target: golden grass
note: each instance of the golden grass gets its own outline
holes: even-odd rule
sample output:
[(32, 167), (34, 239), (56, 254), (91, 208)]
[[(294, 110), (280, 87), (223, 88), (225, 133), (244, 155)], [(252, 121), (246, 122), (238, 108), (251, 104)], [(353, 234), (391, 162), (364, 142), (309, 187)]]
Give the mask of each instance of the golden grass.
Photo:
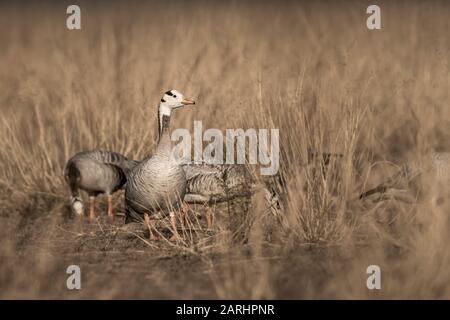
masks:
[[(113, 150), (139, 160), (155, 149), (156, 105), (163, 91), (173, 87), (199, 102), (195, 109), (175, 112), (172, 126), (193, 129), (193, 120), (203, 120), (203, 128), (280, 128), (281, 174), (287, 184), (279, 186), (285, 206), (275, 217), (260, 205), (251, 210), (245, 244), (239, 244), (226, 234), (217, 238), (212, 253), (225, 254), (225, 261), (197, 252), (205, 260), (215, 297), (223, 298), (450, 298), (448, 199), (442, 204), (423, 201), (415, 205), (392, 201), (375, 204), (352, 201), (357, 194), (392, 172), (392, 166), (429, 152), (450, 150), (449, 63), (448, 19), (450, 7), (446, 1), (381, 3), (383, 30), (370, 32), (365, 25), (365, 3), (354, 1), (306, 3), (296, 2), (227, 3), (197, 1), (189, 4), (175, 1), (168, 3), (100, 4), (82, 3), (82, 31), (68, 31), (65, 27), (65, 8), (63, 4), (45, 5), (4, 5), (0, 10), (0, 111), (0, 199), (3, 235), (0, 253), (5, 260), (20, 255), (21, 244), (38, 240), (33, 230), (24, 232), (24, 225), (43, 219), (57, 223), (49, 218), (60, 214), (68, 198), (61, 171), (68, 157), (77, 151), (98, 148)], [(43, 280), (27, 285), (28, 277), (23, 274), (7, 281), (2, 297), (40, 297), (48, 288)], [(327, 169), (304, 170), (308, 150), (345, 154), (343, 161), (333, 161)], [(382, 291), (367, 291), (365, 270), (369, 264), (379, 264), (382, 271)], [(124, 292), (104, 286), (100, 290), (87, 292), (83, 297), (107, 298), (122, 297)], [(36, 278), (47, 279), (55, 267), (43, 262)], [(160, 279), (161, 297), (181, 297)], [(446, 200), (450, 191), (448, 185), (438, 188)], [(12, 272), (14, 265), (8, 264), (1, 273)], [(43, 297), (66, 296), (58, 291)], [(300, 269), (286, 275), (293, 265)], [(195, 243), (188, 237), (187, 249)]]

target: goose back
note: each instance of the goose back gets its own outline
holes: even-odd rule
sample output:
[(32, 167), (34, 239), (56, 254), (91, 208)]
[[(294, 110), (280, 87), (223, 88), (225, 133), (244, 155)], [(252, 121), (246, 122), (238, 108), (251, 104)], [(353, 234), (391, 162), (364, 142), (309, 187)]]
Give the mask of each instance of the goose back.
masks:
[(182, 166), (186, 173), (187, 183), (185, 201), (190, 203), (201, 202), (221, 202), (233, 199), (237, 197), (243, 197), (251, 195), (253, 189), (255, 185), (255, 181), (244, 165), (217, 165), (204, 163), (202, 164), (189, 164)]
[(68, 160), (64, 170), (64, 177), (75, 197), (78, 192), (78, 188), (86, 191), (92, 195), (103, 193), (111, 194), (121, 188), (126, 182), (126, 176), (137, 163), (118, 153), (100, 150), (94, 150), (92, 151), (86, 151), (78, 153)]

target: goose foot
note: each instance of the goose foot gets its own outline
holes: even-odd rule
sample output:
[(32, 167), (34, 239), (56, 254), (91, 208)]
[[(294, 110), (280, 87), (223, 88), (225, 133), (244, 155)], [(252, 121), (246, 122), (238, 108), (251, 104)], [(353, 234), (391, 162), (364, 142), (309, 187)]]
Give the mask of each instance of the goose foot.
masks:
[(180, 241), (181, 241), (181, 237), (178, 235), (173, 234), (169, 239), (169, 241), (175, 242)]
[(150, 241), (157, 241), (158, 239), (159, 238), (152, 233), (150, 233), (149, 238)]
[(149, 231), (149, 240), (152, 241), (156, 241), (157, 239), (153, 232), (153, 227), (149, 216), (146, 212), (144, 215), (144, 223), (147, 227)]

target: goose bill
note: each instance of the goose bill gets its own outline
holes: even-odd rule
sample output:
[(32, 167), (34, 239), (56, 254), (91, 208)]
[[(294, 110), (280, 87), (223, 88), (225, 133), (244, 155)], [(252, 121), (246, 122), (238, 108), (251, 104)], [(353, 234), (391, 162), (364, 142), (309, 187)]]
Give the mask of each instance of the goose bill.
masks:
[(180, 102), (184, 105), (194, 105), (195, 103), (195, 101), (187, 99), (184, 99)]

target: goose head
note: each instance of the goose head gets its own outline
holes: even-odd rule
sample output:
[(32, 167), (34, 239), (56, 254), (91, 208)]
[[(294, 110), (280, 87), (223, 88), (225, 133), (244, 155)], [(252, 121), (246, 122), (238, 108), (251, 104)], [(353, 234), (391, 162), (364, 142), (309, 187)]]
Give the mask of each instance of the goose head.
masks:
[(71, 197), (71, 206), (72, 212), (78, 216), (82, 216), (84, 213), (84, 207), (82, 199), (78, 197)]
[(186, 98), (183, 94), (176, 90), (172, 89), (164, 93), (160, 101), (158, 113), (159, 115), (159, 127), (161, 131), (161, 125), (163, 116), (168, 116), (170, 117), (172, 110), (183, 107), (187, 105), (194, 105), (195, 103), (194, 101)]
[(178, 91), (174, 89), (173, 89), (166, 92), (165, 92), (160, 101), (160, 108), (161, 106), (164, 108), (170, 110), (176, 109), (187, 105), (194, 105), (195, 101), (186, 98), (183, 94)]

